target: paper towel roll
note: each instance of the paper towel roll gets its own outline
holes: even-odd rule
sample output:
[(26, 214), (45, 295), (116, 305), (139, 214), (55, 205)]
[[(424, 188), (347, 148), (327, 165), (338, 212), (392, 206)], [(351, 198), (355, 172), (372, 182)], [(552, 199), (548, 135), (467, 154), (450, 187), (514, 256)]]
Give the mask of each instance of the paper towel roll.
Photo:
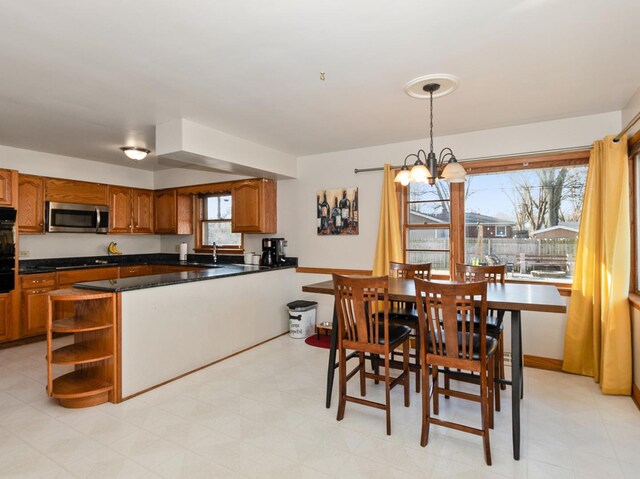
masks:
[(180, 254), (179, 252), (180, 261), (186, 261), (187, 259), (187, 244), (186, 242), (182, 242), (180, 245)]

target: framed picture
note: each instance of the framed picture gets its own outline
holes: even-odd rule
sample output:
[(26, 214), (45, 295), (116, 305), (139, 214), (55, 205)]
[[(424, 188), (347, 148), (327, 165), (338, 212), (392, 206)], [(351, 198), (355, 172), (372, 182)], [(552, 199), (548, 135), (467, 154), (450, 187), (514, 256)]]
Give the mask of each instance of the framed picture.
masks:
[(317, 235), (355, 235), (359, 234), (358, 223), (359, 217), (358, 188), (346, 188), (319, 190), (317, 192)]

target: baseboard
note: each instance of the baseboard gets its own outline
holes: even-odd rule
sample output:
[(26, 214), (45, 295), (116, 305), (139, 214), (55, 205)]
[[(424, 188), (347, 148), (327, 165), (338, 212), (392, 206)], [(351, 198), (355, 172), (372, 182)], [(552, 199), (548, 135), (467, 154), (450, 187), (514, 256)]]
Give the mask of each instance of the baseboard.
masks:
[(632, 384), (632, 398), (637, 408), (640, 410), (640, 389), (636, 384)]
[(535, 356), (528, 355), (524, 355), (524, 366), (534, 368), (547, 370), (561, 372), (562, 370), (562, 360)]

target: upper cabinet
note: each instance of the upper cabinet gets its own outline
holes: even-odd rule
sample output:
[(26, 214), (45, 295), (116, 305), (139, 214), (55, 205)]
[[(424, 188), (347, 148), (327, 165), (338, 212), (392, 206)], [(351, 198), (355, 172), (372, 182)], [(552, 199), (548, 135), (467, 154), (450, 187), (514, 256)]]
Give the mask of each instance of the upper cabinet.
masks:
[(13, 170), (0, 169), (0, 205), (5, 206), (10, 206), (17, 207), (17, 199), (15, 189), (18, 183), (18, 175), (17, 171)]
[(109, 186), (110, 223), (109, 233), (127, 234), (131, 233), (142, 234), (149, 234), (153, 233), (153, 220), (154, 216), (153, 203), (153, 191), (115, 186)]
[(154, 192), (149, 190), (132, 189), (133, 233), (146, 234), (150, 234), (154, 232)]
[(277, 233), (277, 206), (276, 202), (277, 190), (277, 184), (274, 180), (262, 179), (235, 181), (232, 188), (232, 231), (243, 233)]
[(94, 205), (108, 205), (107, 194), (107, 185), (80, 181), (51, 178), (46, 178), (45, 187), (45, 197), (46, 201), (87, 204)]
[(169, 189), (155, 192), (154, 196), (155, 204), (155, 232), (162, 234), (193, 234), (193, 194), (182, 193), (177, 189)]
[(20, 174), (18, 184), (18, 232), (21, 234), (44, 234), (44, 200), (45, 182), (43, 177)]

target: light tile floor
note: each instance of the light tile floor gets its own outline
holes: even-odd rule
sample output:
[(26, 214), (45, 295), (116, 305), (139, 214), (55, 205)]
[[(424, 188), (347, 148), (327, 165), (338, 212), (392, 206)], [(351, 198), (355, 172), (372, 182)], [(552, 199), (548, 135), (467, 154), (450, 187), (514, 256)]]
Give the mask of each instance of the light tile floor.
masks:
[[(412, 391), (411, 408), (404, 408), (399, 387), (392, 394), (392, 436), (385, 436), (384, 412), (348, 403), (344, 420), (337, 423), (335, 402), (329, 411), (324, 406), (327, 350), (310, 347), (303, 342), (285, 336), (121, 404), (108, 404), (80, 410), (64, 409), (46, 396), (45, 342), (0, 350), (0, 477), (66, 478), (73, 477), (107, 478), (327, 478), (507, 478), (640, 478), (640, 413), (629, 397), (604, 397), (590, 378), (531, 369), (525, 369), (525, 398), (522, 404), (522, 460), (514, 461), (511, 454), (510, 391), (506, 391), (503, 411), (497, 414), (495, 428), (491, 433), (493, 467), (484, 465), (481, 438), (433, 426), (428, 447), (420, 447), (420, 396)], [(441, 416), (479, 424), (478, 405), (454, 399), (441, 402)], [(382, 387), (369, 384), (369, 397), (379, 398)]]

